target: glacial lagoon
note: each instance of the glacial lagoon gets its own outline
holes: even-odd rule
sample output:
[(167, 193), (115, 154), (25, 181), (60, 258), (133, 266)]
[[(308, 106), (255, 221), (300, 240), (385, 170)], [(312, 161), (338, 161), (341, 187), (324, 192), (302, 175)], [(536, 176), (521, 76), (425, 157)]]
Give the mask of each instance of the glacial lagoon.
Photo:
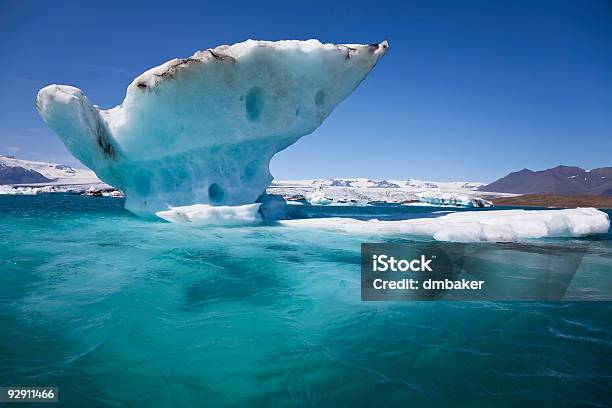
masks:
[[(604, 406), (609, 402), (612, 316), (612, 303), (599, 301), (609, 282), (612, 236), (610, 232), (585, 238), (552, 238), (518, 243), (513, 256), (482, 259), (498, 272), (509, 276), (527, 273), (537, 260), (536, 246), (545, 243), (563, 252), (578, 245), (588, 245), (573, 282), (590, 302), (362, 302), (360, 298), (360, 244), (364, 238), (349, 234), (275, 226), (196, 228), (135, 217), (123, 208), (123, 199), (60, 195), (0, 196), (0, 381), (1, 385), (58, 386), (62, 406), (192, 406), (195, 400), (205, 406), (404, 406), (440, 406), (525, 405), (526, 399), (536, 406)], [(304, 207), (302, 216), (392, 220), (443, 215), (448, 209), (384, 205), (365, 207)], [(418, 242), (428, 238), (395, 237), (394, 242)]]

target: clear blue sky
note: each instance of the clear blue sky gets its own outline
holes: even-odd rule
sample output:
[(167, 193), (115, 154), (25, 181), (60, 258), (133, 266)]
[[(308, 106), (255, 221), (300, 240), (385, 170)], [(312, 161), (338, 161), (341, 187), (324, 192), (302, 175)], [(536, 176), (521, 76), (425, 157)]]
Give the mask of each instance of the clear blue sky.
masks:
[(320, 128), (277, 156), (270, 165), (276, 178), (349, 177), (491, 180), (521, 168), (541, 169), (564, 163), (589, 168), (612, 165), (612, 1), (351, 1), (347, 2), (287, 1), (272, 2), (258, 1), (137, 2), (95, 1), (0, 1), (0, 154), (13, 154), (21, 158), (78, 164), (34, 111), (36, 90), (50, 83), (68, 84), (81, 88), (93, 102), (107, 109), (120, 103), (131, 80), (145, 70), (172, 58), (189, 56), (196, 50), (249, 39), (319, 39), (324, 42), (374, 43), (388, 38), (392, 48), (359, 89), (338, 107)]

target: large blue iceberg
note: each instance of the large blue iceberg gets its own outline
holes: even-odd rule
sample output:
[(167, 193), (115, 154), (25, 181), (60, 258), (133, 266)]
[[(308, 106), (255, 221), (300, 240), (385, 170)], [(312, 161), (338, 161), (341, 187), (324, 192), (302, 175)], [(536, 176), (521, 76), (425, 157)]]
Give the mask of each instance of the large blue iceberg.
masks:
[(196, 205), (236, 206), (254, 203), (272, 180), (268, 165), (273, 155), (315, 130), (337, 105), (357, 87), (388, 49), (387, 41), (373, 45), (342, 45), (322, 44), (316, 41), (251, 41), (199, 51), (189, 58), (171, 60), (140, 75), (128, 86), (125, 101), (115, 108), (103, 110), (91, 103), (81, 90), (70, 86), (50, 85), (39, 91), (36, 102), (37, 111), (77, 158), (107, 183), (126, 193), (126, 208), (136, 214), (147, 216), (176, 207)]

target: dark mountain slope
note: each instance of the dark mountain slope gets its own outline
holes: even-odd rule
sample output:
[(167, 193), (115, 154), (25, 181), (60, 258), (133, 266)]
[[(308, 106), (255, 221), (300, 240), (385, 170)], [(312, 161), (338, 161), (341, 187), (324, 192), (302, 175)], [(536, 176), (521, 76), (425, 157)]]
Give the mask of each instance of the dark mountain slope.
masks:
[(483, 191), (512, 193), (519, 194), (553, 194), (576, 195), (612, 195), (612, 167), (599, 168), (588, 171), (578, 167), (568, 166), (558, 166), (554, 168), (540, 171), (534, 171), (527, 169), (512, 173), (490, 184), (483, 186), (479, 190)]
[(0, 163), (0, 185), (7, 184), (16, 184), (39, 183), (47, 182), (52, 181), (44, 176), (38, 172), (34, 170), (21, 167), (14, 167), (8, 166), (3, 163)]

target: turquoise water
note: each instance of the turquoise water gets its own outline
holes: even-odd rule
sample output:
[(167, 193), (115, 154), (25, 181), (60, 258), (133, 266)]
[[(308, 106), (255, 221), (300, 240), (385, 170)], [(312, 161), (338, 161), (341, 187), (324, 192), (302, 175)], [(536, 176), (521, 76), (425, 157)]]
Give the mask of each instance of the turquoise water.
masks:
[[(279, 406), (455, 406), (468, 407), (511, 406), (609, 406), (612, 384), (612, 304), (607, 302), (519, 303), (463, 302), (360, 302), (359, 237), (277, 227), (191, 228), (139, 219), (124, 211), (120, 199), (57, 195), (0, 197), (0, 385), (58, 386), (61, 406)], [(583, 288), (599, 286), (612, 270), (612, 236), (608, 234), (582, 240), (549, 240), (561, 249), (585, 241), (590, 244), (579, 269)], [(436, 215), (437, 208), (385, 207), (357, 208), (311, 208), (306, 215), (338, 215), (394, 219)], [(500, 270), (526, 269), (527, 249), (524, 257), (511, 257), (496, 261)]]

